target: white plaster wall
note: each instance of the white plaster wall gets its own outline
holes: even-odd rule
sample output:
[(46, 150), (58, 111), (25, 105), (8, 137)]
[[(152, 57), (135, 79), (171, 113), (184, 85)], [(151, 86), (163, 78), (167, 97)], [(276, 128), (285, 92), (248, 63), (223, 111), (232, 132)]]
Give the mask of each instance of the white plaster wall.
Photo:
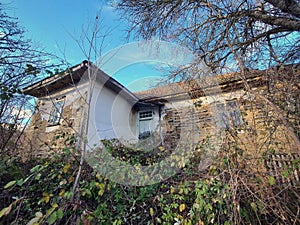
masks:
[(92, 98), (90, 107), (88, 127), (88, 144), (90, 147), (97, 146), (101, 145), (99, 140), (106, 139), (111, 139), (116, 138), (122, 140), (128, 140), (126, 141), (136, 140), (136, 135), (134, 116), (132, 110), (133, 105), (128, 102), (121, 94), (116, 94), (115, 92), (99, 83), (96, 83), (92, 93)]

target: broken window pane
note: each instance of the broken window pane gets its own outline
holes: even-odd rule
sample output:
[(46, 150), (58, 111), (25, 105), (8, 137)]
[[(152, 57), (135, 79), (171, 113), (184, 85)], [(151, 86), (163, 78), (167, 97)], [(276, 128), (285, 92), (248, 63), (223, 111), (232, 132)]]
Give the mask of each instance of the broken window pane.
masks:
[(55, 102), (54, 103), (51, 110), (50, 115), (48, 122), (49, 125), (58, 125), (60, 121), (62, 113), (64, 103), (64, 99), (60, 99), (62, 100), (58, 100)]

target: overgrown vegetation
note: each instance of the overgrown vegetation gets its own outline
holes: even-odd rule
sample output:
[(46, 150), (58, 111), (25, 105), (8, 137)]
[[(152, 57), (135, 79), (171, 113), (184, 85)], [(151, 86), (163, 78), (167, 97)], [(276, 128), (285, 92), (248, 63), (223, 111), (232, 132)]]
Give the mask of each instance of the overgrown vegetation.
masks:
[[(275, 176), (264, 167), (265, 160), (277, 150), (270, 147), (272, 135), (279, 126), (286, 121), (285, 127), (291, 127), (290, 132), (295, 134), (295, 139), (299, 138), (299, 78), (283, 73), (268, 74), (267, 95), (258, 96), (256, 90), (252, 91), (243, 75), (247, 69), (260, 67), (266, 62), (266, 67), (279, 66), (285, 63), (299, 63), (299, 3), (291, 0), (289, 5), (283, 5), (277, 1), (215, 1), (213, 5), (206, 1), (132, 1), (122, 0), (119, 5), (130, 18), (142, 37), (158, 37), (183, 44), (199, 56), (197, 63), (203, 59), (217, 71), (222, 71), (222, 67), (236, 70), (237, 66), (230, 68), (225, 62), (232, 62), (239, 65), (246, 92), (257, 98), (263, 98), (263, 104), (273, 106), (262, 112), (266, 129), (263, 130), (268, 151), (246, 156), (245, 151), (238, 146), (238, 132), (234, 130), (228, 131), (230, 138), (225, 140), (214, 162), (204, 170), (199, 170), (199, 165), (205, 145), (201, 145), (190, 160), (178, 173), (159, 183), (145, 186), (132, 186), (113, 182), (99, 173), (84, 162), (85, 149), (82, 150), (80, 160), (73, 150), (65, 148), (65, 154), (55, 155), (45, 159), (37, 158), (22, 162), (8, 149), (9, 143), (15, 144), (11, 136), (0, 135), (3, 140), (0, 144), (0, 224), (125, 224), (272, 224), (300, 224), (300, 192), (299, 183), (291, 182), (294, 174), (299, 174), (299, 159), (292, 160), (292, 167), (282, 167)], [(20, 114), (15, 115), (10, 111), (15, 102), (14, 95), (20, 93), (20, 82), (29, 83), (29, 77), (35, 78), (40, 71), (45, 69), (40, 51), (33, 50), (26, 54), (31, 43), (18, 38), (18, 45), (10, 46), (15, 51), (4, 51), (8, 54), (1, 57), (0, 64), (1, 68), (0, 113), (1, 123), (13, 119), (13, 124), (9, 134), (16, 135), (17, 122)], [(103, 142), (113, 157), (133, 165), (150, 165), (161, 160), (170, 155), (171, 150), (160, 148), (145, 152), (137, 149), (129, 149), (121, 145), (108, 141)], [(23, 37), (23, 29), (18, 29), (14, 18), (10, 18), (0, 10), (1, 35), (0, 40), (7, 44), (16, 43), (8, 36), (14, 33), (12, 37)], [(256, 128), (257, 120), (252, 125), (244, 129), (252, 140), (259, 139)], [(18, 61), (22, 64), (9, 60), (16, 57), (19, 50), (26, 58)], [(274, 120), (276, 114), (281, 115), (281, 121)], [(97, 37), (95, 29), (92, 40)], [(5, 124), (5, 133), (10, 127)]]
[[(271, 176), (266, 172), (259, 171), (254, 168), (250, 170), (240, 168), (236, 162), (241, 161), (241, 157), (232, 147), (232, 152), (227, 148), (207, 170), (200, 172), (197, 166), (197, 158), (192, 158), (190, 165), (183, 168), (179, 173), (160, 183), (140, 187), (118, 184), (111, 181), (92, 169), (88, 164), (84, 165), (76, 196), (72, 199), (72, 187), (78, 168), (78, 160), (70, 160), (69, 150), (66, 154), (46, 159), (36, 159), (26, 163), (21, 163), (16, 160), (9, 162), (2, 162), (1, 167), (0, 224), (7, 224), (142, 224), (279, 224), (296, 224), (300, 223), (298, 215), (300, 208), (299, 188), (290, 184), (282, 185), (277, 178)], [(121, 156), (125, 153), (107, 142), (112, 154)], [(133, 151), (130, 158), (127, 154), (124, 160), (130, 163), (131, 158), (139, 158), (138, 153)], [(292, 169), (299, 169), (297, 161)], [(259, 160), (264, 160), (261, 155)]]

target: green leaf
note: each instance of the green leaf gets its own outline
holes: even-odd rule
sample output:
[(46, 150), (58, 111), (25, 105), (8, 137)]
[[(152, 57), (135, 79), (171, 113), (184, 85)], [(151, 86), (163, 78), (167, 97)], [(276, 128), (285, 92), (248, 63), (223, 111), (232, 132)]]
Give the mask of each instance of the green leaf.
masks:
[(12, 180), (14, 181), (11, 181), (4, 186), (4, 189), (6, 189), (14, 185), (14, 183), (15, 185), (17, 181), (16, 180)]
[(65, 153), (67, 156), (70, 155), (71, 152), (70, 151), (68, 148), (65, 148), (63, 149)]
[(22, 179), (17, 180), (17, 185), (20, 186), (21, 186), (29, 180), (34, 174), (32, 174), (26, 178), (24, 179), (26, 180)]
[(49, 224), (50, 225), (54, 224), (57, 219), (57, 212), (55, 211), (48, 217), (47, 221)]
[(250, 203), (251, 208), (256, 212), (257, 212), (257, 207), (256, 203), (252, 202), (253, 203)]
[(154, 211), (152, 207), (151, 207), (149, 211), (150, 215), (153, 216), (154, 215)]
[(40, 180), (41, 176), (41, 173), (38, 173), (35, 178), (35, 180)]
[(30, 169), (31, 174), (32, 173), (40, 171), (45, 167), (41, 165), (36, 165), (36, 166)]
[(18, 181), (16, 182), (18, 186), (22, 186), (24, 182), (24, 179), (18, 179), (20, 180), (16, 180)]
[(57, 211), (57, 217), (58, 219), (62, 219), (63, 217), (63, 211), (60, 207)]
[(269, 179), (269, 183), (270, 185), (274, 185), (275, 183), (275, 178), (272, 176), (270, 176)]
[(285, 170), (282, 172), (282, 176), (286, 178), (288, 177), (290, 173), (289, 170)]

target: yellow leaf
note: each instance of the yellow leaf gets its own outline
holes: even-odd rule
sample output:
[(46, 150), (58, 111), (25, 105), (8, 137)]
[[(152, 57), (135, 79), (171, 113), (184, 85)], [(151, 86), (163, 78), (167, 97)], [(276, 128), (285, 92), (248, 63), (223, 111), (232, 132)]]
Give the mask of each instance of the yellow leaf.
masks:
[(179, 211), (181, 212), (185, 210), (186, 206), (185, 204), (181, 204), (179, 207)]
[(70, 167), (70, 163), (67, 163), (63, 168), (63, 173), (67, 173), (67, 171), (68, 171)]
[(170, 190), (170, 191), (172, 195), (175, 191), (175, 190), (172, 186)]
[(204, 222), (201, 220), (199, 220), (197, 224), (202, 225), (204, 225)]
[(71, 183), (74, 181), (74, 177), (73, 176), (68, 178), (68, 182)]
[(152, 217), (154, 215), (154, 211), (153, 208), (150, 208), (149, 212)]
[(98, 195), (101, 196), (104, 194), (104, 189), (100, 189), (102, 190), (99, 190)]
[(160, 151), (164, 151), (165, 150), (163, 146), (159, 146), (158, 148)]
[(63, 197), (65, 192), (65, 191), (66, 190), (62, 189), (59, 194), (59, 196)]
[(35, 215), (36, 217), (40, 218), (44, 215), (40, 212), (36, 212)]
[(7, 207), (2, 209), (0, 212), (0, 218), (9, 214), (11, 210), (13, 205), (14, 205), (21, 200), (21, 198), (16, 200)]
[(49, 203), (48, 202), (50, 201), (51, 196), (53, 196), (51, 193), (50, 196), (48, 192), (43, 192), (43, 196), (40, 201), (41, 202)]
[(20, 198), (16, 200), (7, 207), (1, 210), (0, 213), (0, 218), (4, 216), (7, 216), (10, 212), (12, 208), (12, 206), (13, 206), (18, 203), (21, 199), (22, 199), (24, 198)]
[(96, 177), (99, 181), (101, 179), (101, 175), (98, 173), (97, 172)]
[(43, 199), (45, 203), (48, 203), (50, 200), (50, 196), (45, 196)]
[(0, 211), (0, 218), (9, 214), (12, 208), (12, 204), (11, 203), (8, 207), (4, 208)]
[(57, 208), (59, 206), (57, 205), (59, 204), (56, 203), (52, 204), (53, 209), (54, 208)]
[(65, 179), (61, 181), (60, 181), (59, 185), (62, 185), (60, 186), (67, 184), (67, 180)]

